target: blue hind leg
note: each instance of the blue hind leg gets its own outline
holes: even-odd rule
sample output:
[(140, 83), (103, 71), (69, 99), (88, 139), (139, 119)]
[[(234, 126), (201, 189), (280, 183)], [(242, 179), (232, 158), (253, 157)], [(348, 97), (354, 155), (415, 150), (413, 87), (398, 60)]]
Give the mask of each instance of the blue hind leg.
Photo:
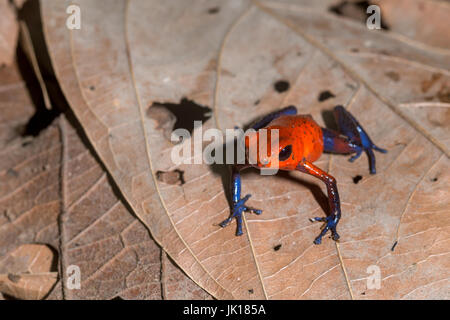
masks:
[(373, 143), (369, 136), (363, 128), (350, 112), (346, 111), (344, 107), (339, 105), (334, 108), (334, 115), (339, 129), (339, 133), (328, 129), (323, 129), (324, 147), (325, 152), (346, 154), (355, 153), (349, 160), (351, 162), (359, 158), (363, 151), (367, 154), (369, 161), (369, 169), (371, 174), (376, 174), (376, 162), (373, 150), (383, 153), (387, 153), (387, 150), (380, 148)]

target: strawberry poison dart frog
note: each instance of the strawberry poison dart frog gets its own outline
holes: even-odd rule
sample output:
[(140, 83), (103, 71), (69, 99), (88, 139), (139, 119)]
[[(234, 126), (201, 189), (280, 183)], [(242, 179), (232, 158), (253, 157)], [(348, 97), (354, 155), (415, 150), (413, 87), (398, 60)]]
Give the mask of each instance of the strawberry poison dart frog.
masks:
[[(353, 161), (359, 157), (363, 151), (367, 154), (369, 161), (369, 169), (371, 174), (376, 174), (374, 150), (384, 153), (388, 152), (376, 146), (354, 116), (342, 106), (335, 106), (334, 113), (339, 132), (320, 127), (309, 115), (297, 115), (297, 110), (295, 106), (290, 106), (266, 116), (251, 126), (256, 132), (254, 139), (246, 138), (245, 145), (247, 155), (245, 164), (233, 165), (231, 176), (231, 193), (232, 197), (231, 212), (230, 217), (220, 223), (220, 227), (226, 227), (235, 217), (237, 222), (237, 230), (236, 235), (242, 235), (242, 212), (252, 212), (256, 214), (262, 214), (261, 210), (249, 207), (245, 203), (252, 195), (248, 194), (241, 199), (241, 185), (240, 170), (251, 167), (262, 168), (269, 167), (271, 162), (278, 158), (278, 168), (282, 170), (296, 170), (316, 177), (325, 183), (327, 189), (330, 213), (326, 218), (317, 217), (310, 220), (314, 221), (321, 221), (325, 223), (323, 230), (314, 240), (314, 244), (320, 244), (323, 236), (330, 230), (333, 240), (337, 241), (340, 237), (335, 229), (341, 217), (340, 201), (335, 178), (313, 164), (320, 157), (323, 152), (343, 154), (349, 154), (356, 153), (348, 160)], [(267, 129), (266, 134), (268, 146), (265, 156), (259, 154), (254, 164), (249, 164), (248, 157), (248, 148), (259, 143), (261, 129)], [(274, 129), (278, 129), (278, 149), (270, 148), (270, 132)]]

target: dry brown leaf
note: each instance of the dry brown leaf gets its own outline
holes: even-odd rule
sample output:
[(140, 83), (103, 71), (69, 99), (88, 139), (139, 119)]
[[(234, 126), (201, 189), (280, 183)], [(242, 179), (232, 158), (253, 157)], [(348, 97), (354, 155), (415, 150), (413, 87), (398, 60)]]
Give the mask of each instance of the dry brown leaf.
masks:
[(53, 261), (55, 257), (53, 251), (48, 246), (39, 244), (27, 244), (19, 247), (5, 256), (0, 261), (0, 292), (7, 294), (16, 298), (30, 300), (42, 299), (48, 294), (57, 281), (57, 272), (51, 272)]
[(0, 66), (5, 65), (11, 65), (14, 59), (18, 34), (18, 22), (17, 22), (13, 6), (9, 2), (8, 0), (0, 0)]
[[(448, 88), (450, 55), (435, 48), (400, 40), (390, 33), (367, 30), (365, 26), (323, 11), (282, 2), (218, 1), (179, 1), (168, 4), (157, 1), (78, 1), (83, 15), (81, 31), (64, 29), (67, 16), (65, 9), (70, 2), (42, 1), (42, 10), (46, 39), (58, 79), (71, 106), (93, 146), (136, 214), (151, 231), (154, 237), (193, 280), (217, 298), (326, 299), (372, 298), (381, 299), (449, 298), (449, 227), (449, 118), (433, 118), (434, 113), (425, 108), (421, 117), (410, 106), (425, 100), (447, 113), (449, 104), (440, 100), (439, 92)], [(218, 127), (222, 129), (244, 124), (263, 114), (290, 104), (298, 106), (300, 113), (310, 113), (323, 126), (321, 113), (337, 104), (343, 104), (355, 114), (377, 143), (390, 151), (378, 156), (377, 175), (369, 176), (365, 158), (349, 165), (347, 157), (325, 155), (316, 163), (337, 178), (343, 209), (339, 244), (327, 239), (321, 246), (313, 246), (312, 241), (319, 231), (319, 225), (309, 223), (308, 218), (324, 214), (319, 201), (325, 188), (317, 181), (297, 173), (266, 177), (250, 172), (243, 177), (243, 191), (252, 194), (251, 205), (265, 210), (262, 216), (247, 216), (244, 236), (236, 238), (234, 226), (221, 230), (217, 224), (229, 215), (229, 209), (221, 178), (208, 165), (173, 165), (170, 160), (171, 144), (160, 124), (145, 115), (153, 102), (178, 103), (184, 98), (213, 109), (214, 115), (202, 128)], [(170, 172), (174, 170), (184, 172), (185, 184), (165, 184), (157, 179), (157, 172)], [(372, 265), (379, 266), (382, 278), (381, 289), (367, 289), (367, 268)], [(283, 93), (274, 91), (274, 82), (288, 80), (291, 89)], [(428, 81), (437, 73), (441, 75), (425, 94), (422, 90), (424, 81)], [(326, 89), (335, 96), (321, 103), (317, 97)], [(352, 178), (359, 175), (363, 178), (356, 185)], [(397, 240), (395, 251), (390, 250)]]
[(448, 53), (450, 49), (450, 34), (448, 31), (450, 28), (450, 23), (448, 16), (450, 9), (450, 3), (445, 0), (398, 0), (396, 1), (382, 0), (371, 1), (382, 8), (382, 19), (391, 29), (397, 33), (399, 37), (405, 37), (437, 48), (446, 49)]
[(446, 0), (373, 0), (369, 1), (353, 0), (324, 0), (320, 1), (300, 0), (277, 0), (285, 6), (289, 4), (293, 5), (298, 8), (300, 6), (307, 7), (316, 11), (331, 12), (345, 18), (351, 19), (360, 23), (366, 23), (368, 17), (372, 15), (373, 11), (367, 12), (367, 5), (378, 5), (381, 9), (381, 27), (389, 30), (391, 36), (408, 43), (408, 42), (416, 46), (433, 47), (432, 50), (436, 50), (448, 54), (450, 47), (450, 35), (447, 31), (450, 27), (450, 22), (447, 18), (450, 10), (450, 3)]
[[(1, 116), (0, 157), (0, 258), (16, 247), (31, 242), (47, 243), (54, 248), (60, 248), (63, 270), (72, 265), (79, 265), (81, 273), (81, 290), (62, 289), (60, 281), (50, 295), (50, 299), (64, 298), (81, 299), (107, 299), (119, 296), (124, 299), (158, 299), (164, 298), (209, 299), (209, 295), (197, 286), (170, 261), (161, 258), (162, 252), (151, 238), (146, 228), (134, 217), (117, 197), (105, 172), (68, 122), (61, 119), (40, 133), (37, 138), (20, 136), (27, 121), (35, 111), (23, 81), (15, 68), (0, 69), (0, 112)], [(50, 284), (48, 275), (31, 275), (25, 277), (11, 289), (12, 284), (9, 280), (6, 293), (19, 298), (41, 298), (47, 294)], [(28, 285), (39, 285), (40, 279), (42, 288), (39, 296), (33, 291), (25, 297), (16, 287), (26, 281)], [(62, 197), (62, 184), (64, 184), (64, 197)], [(64, 283), (68, 280), (64, 272)], [(57, 280), (52, 273), (50, 279)], [(166, 282), (171, 285), (165, 290)], [(7, 273), (2, 279), (9, 279)], [(177, 292), (171, 289), (176, 286)]]

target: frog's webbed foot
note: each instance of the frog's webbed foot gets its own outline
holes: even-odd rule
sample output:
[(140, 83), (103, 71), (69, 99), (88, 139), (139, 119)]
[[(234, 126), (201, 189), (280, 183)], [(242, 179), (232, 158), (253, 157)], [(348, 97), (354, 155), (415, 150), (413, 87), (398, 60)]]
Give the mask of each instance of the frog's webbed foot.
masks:
[(310, 219), (312, 222), (317, 221), (326, 222), (326, 223), (320, 234), (316, 238), (315, 237), (314, 244), (321, 244), (322, 238), (330, 229), (332, 235), (332, 239), (335, 241), (339, 240), (340, 237), (336, 230), (336, 228), (338, 221), (335, 216), (329, 216), (325, 218), (321, 217), (310, 218), (312, 219)]
[(246, 201), (252, 196), (248, 193), (246, 196), (233, 204), (232, 213), (231, 211), (230, 217), (226, 219), (219, 224), (221, 227), (225, 227), (230, 223), (233, 218), (236, 218), (237, 223), (237, 227), (236, 234), (237, 235), (239, 236), (243, 234), (242, 229), (242, 213), (245, 212), (252, 212), (258, 215), (262, 213), (262, 210), (256, 209), (245, 205)]

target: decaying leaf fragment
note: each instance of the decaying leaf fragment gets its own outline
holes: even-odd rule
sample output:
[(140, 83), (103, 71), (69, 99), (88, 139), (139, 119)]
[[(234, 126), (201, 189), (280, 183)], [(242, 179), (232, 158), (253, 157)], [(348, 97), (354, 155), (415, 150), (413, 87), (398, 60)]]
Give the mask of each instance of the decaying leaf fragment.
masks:
[(18, 34), (18, 25), (14, 11), (8, 0), (0, 0), (0, 65), (9, 65), (13, 62), (15, 53), (16, 45)]
[(54, 263), (55, 255), (53, 251), (48, 246), (40, 244), (27, 244), (19, 247), (5, 256), (0, 261), (0, 292), (14, 297), (19, 299), (34, 300), (44, 298), (50, 291), (57, 281), (57, 272), (52, 272), (52, 267)]

